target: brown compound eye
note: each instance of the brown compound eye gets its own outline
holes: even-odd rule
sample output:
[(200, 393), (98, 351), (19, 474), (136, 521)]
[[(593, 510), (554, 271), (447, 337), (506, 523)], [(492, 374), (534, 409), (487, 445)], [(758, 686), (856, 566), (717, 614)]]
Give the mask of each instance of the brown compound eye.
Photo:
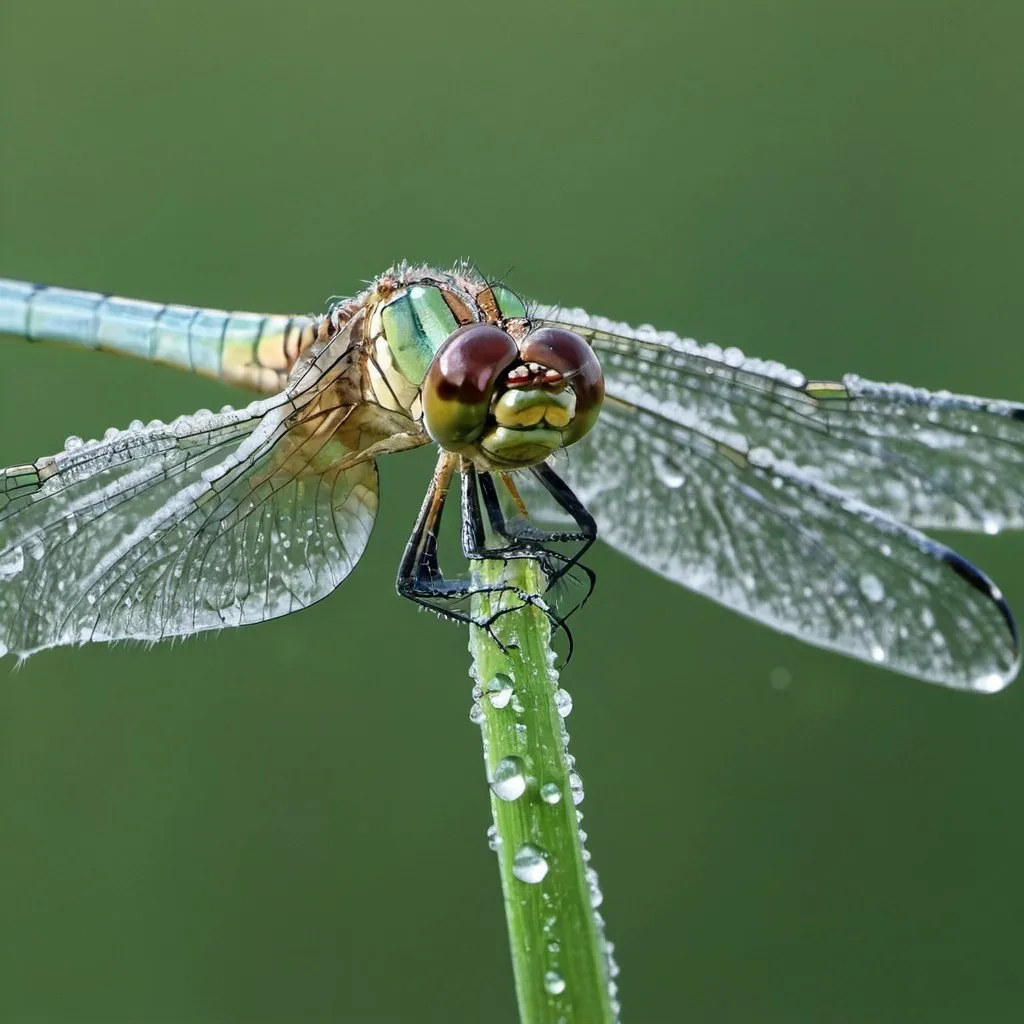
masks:
[(482, 434), (487, 423), (492, 395), (497, 382), (519, 355), (516, 343), (508, 333), (491, 324), (476, 323), (464, 326), (454, 331), (443, 344), (428, 368), (422, 387), (424, 423), (431, 438), (447, 450), (458, 451), (472, 445)]
[(576, 395), (575, 417), (563, 431), (564, 444), (568, 445), (578, 440), (591, 429), (597, 419), (605, 392), (603, 373), (596, 355), (588, 344), (578, 335), (564, 328), (542, 327), (532, 332), (526, 339), (522, 347), (522, 359), (524, 363), (533, 362), (558, 371)]

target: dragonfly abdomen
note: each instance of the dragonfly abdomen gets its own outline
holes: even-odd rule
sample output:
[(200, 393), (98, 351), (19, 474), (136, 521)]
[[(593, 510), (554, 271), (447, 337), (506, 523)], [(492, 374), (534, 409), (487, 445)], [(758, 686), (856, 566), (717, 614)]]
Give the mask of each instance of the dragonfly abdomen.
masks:
[(172, 365), (267, 394), (280, 391), (295, 360), (314, 340), (318, 322), (315, 317), (266, 315), (160, 304), (95, 293), (0, 279), (0, 331), (35, 341), (58, 342), (91, 349), (105, 350)]

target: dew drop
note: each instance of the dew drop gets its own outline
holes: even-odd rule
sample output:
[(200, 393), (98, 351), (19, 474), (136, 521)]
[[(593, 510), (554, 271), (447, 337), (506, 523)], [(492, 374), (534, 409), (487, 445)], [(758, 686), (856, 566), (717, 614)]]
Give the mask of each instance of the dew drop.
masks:
[(555, 970), (550, 970), (545, 973), (544, 980), (544, 985), (545, 989), (549, 994), (556, 995), (561, 994), (566, 989), (566, 983), (563, 977)]
[(573, 771), (569, 773), (569, 780), (571, 797), (574, 805), (578, 805), (583, 801), (585, 794), (582, 780), (578, 773)]
[(470, 709), (469, 716), (470, 720), (473, 724), (480, 725), (483, 723), (485, 715), (480, 702), (474, 701)]
[(76, 435), (71, 435), (66, 438), (64, 445), (64, 450), (70, 452), (82, 447), (84, 442), (83, 442), (82, 438)]
[(870, 648), (870, 656), (872, 660), (879, 663), (885, 661), (885, 651), (881, 646), (876, 644)]
[(652, 467), (662, 484), (670, 489), (677, 489), (683, 486), (686, 480), (686, 476), (682, 469), (671, 460), (657, 452), (652, 458)]
[(541, 850), (530, 844), (524, 844), (515, 853), (512, 864), (512, 871), (514, 876), (521, 881), (530, 884), (536, 884), (542, 881), (548, 872), (549, 866), (544, 854)]
[(138, 431), (143, 430), (144, 426), (143, 422), (139, 419), (133, 419), (130, 423), (128, 429), (132, 431)]
[(988, 535), (997, 535), (1001, 530), (1001, 525), (998, 520), (991, 518), (987, 518), (983, 520), (982, 527), (984, 533)]
[(542, 785), (539, 790), (542, 800), (549, 805), (556, 805), (561, 801), (562, 797), (561, 791), (558, 785), (553, 782), (547, 782)]
[(112, 427), (104, 431), (103, 439), (108, 441), (118, 436), (120, 432), (118, 428)]
[(506, 707), (513, 696), (514, 690), (513, 680), (506, 673), (498, 673), (489, 681), (486, 688), (488, 697), (492, 706), (497, 709), (502, 709)]
[(507, 801), (517, 800), (526, 791), (525, 765), (521, 758), (514, 756), (509, 756), (501, 759), (494, 768), (493, 779), (490, 784), (493, 793), (500, 799)]
[(503, 841), (498, 834), (497, 826), (493, 824), (488, 827), (486, 835), (489, 849), (494, 852), (498, 851), (501, 846)]
[(883, 600), (885, 596), (885, 590), (883, 585), (876, 575), (865, 573), (859, 578), (859, 586), (861, 591), (866, 598), (873, 603), (877, 603)]
[(974, 681), (973, 688), (977, 691), (983, 693), (994, 693), (1003, 689), (1007, 682), (1004, 677), (997, 673), (990, 673), (982, 676)]
[(573, 701), (571, 696), (568, 691), (560, 688), (556, 692), (554, 698), (555, 707), (560, 717), (565, 718), (570, 714), (573, 708)]
[(21, 573), (25, 564), (23, 548), (19, 545), (12, 548), (0, 556), (0, 581), (11, 580)]
[(73, 536), (77, 531), (78, 527), (76, 518), (74, 512), (69, 512), (65, 518), (65, 525), (67, 530), (68, 536)]
[(765, 469), (770, 468), (775, 464), (775, 457), (772, 451), (768, 447), (759, 446), (750, 449), (747, 454), (747, 460), (752, 466)]
[(8, 648), (2, 639), (0, 641), (0, 658), (4, 657), (8, 652)]

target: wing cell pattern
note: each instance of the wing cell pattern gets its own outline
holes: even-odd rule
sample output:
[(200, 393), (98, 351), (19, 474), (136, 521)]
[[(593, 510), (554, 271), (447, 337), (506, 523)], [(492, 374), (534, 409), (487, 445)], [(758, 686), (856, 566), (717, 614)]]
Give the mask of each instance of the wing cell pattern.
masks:
[(377, 473), (372, 460), (341, 468), (346, 452), (336, 432), (349, 410), (339, 408), (321, 414), (314, 428), (302, 420), (287, 392), (237, 411), (201, 412), (167, 424), (137, 425), (90, 443), (71, 439), (65, 451), (35, 463), (0, 471), (0, 649), (24, 656), (55, 645), (126, 639), (152, 640), (276, 618), (323, 598), (347, 576), (365, 548), (377, 509)]
[[(565, 452), (559, 469), (598, 521), (600, 537), (637, 561), (667, 577), (784, 633), (911, 676), (963, 689), (991, 693), (1013, 678), (1019, 667), (1019, 640), (1012, 616), (997, 586), (953, 551), (919, 532), (914, 525), (991, 531), (1024, 524), (1023, 425), (1020, 406), (846, 378), (841, 382), (810, 382), (798, 371), (654, 331), (549, 308), (534, 315), (582, 333), (593, 344), (605, 370), (608, 397), (595, 430)], [(531, 504), (550, 511), (543, 496), (532, 488)]]

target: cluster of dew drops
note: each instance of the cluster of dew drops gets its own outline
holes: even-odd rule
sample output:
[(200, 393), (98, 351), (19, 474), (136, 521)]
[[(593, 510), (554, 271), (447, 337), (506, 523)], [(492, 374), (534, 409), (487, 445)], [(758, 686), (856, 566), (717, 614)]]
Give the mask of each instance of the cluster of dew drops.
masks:
[[(591, 855), (586, 848), (587, 834), (582, 827), (583, 813), (578, 809), (585, 796), (582, 779), (575, 769), (575, 757), (568, 751), (569, 737), (564, 722), (573, 709), (572, 695), (558, 686), (558, 673), (554, 666), (554, 652), (548, 651), (548, 675), (554, 690), (553, 701), (558, 714), (565, 761), (568, 768), (568, 795), (575, 807), (579, 841), (596, 929), (603, 950), (610, 1005), (617, 1020), (620, 1012), (615, 979), (620, 971), (614, 957), (614, 944), (606, 939), (604, 918), (598, 909), (603, 901), (597, 871), (590, 865)], [(563, 793), (559, 783), (532, 778), (522, 757), (511, 754), (501, 757), (495, 764), (489, 783), (492, 794), (501, 801), (514, 802), (523, 799), (538, 799), (542, 804), (554, 807), (562, 803)], [(485, 721), (484, 701), (499, 712), (507, 712), (517, 717), (514, 726), (518, 738), (525, 742), (527, 725), (519, 719), (524, 709), (515, 687), (515, 679), (500, 671), (484, 683), (476, 676), (474, 667), (473, 703), (470, 710), (470, 720), (481, 727)], [(524, 885), (540, 885), (550, 870), (548, 855), (536, 845), (527, 842), (520, 845), (512, 858), (512, 874)], [(558, 967), (561, 944), (556, 935), (557, 919), (552, 915), (545, 920), (544, 930), (548, 939), (546, 950), (552, 961), (544, 977), (545, 988), (550, 995), (558, 996), (566, 991), (566, 982)], [(487, 829), (488, 847), (499, 854), (504, 843), (495, 823)]]

